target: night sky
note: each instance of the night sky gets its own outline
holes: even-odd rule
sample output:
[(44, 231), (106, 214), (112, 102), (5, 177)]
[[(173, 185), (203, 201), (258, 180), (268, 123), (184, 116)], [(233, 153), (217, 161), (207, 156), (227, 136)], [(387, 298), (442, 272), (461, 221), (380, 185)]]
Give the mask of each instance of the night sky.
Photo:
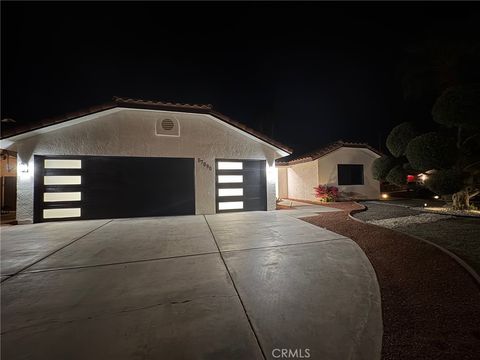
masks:
[(475, 35), (480, 17), (477, 4), (427, 3), (283, 3), (128, 3), (124, 2), (92, 3), (2, 3), (2, 118), (13, 118), (19, 123), (32, 122), (110, 101), (113, 96), (191, 103), (210, 103), (219, 111), (273, 137), (300, 152), (320, 147), (335, 140), (366, 142), (376, 147), (382, 146), (389, 131), (394, 125), (405, 120), (404, 102), (402, 86), (402, 71), (406, 50), (412, 45), (438, 32), (447, 32), (459, 37)]

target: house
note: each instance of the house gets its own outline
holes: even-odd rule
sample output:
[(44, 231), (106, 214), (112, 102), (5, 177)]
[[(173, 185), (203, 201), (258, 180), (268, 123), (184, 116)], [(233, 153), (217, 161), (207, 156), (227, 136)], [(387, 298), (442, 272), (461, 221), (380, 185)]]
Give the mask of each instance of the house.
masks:
[(338, 141), (325, 147), (301, 156), (292, 155), (281, 159), (276, 160), (278, 175), (278, 197), (299, 200), (315, 200), (314, 187), (321, 185), (337, 186), (339, 190), (341, 199), (376, 199), (380, 197), (380, 183), (372, 177), (371, 170), (373, 161), (381, 156), (380, 152), (366, 144)]
[(218, 212), (275, 209), (276, 185), (275, 159), (291, 154), (291, 149), (215, 111), (211, 105), (194, 105), (116, 98), (112, 102), (59, 118), (47, 120), (33, 126), (18, 128), (2, 134), (1, 148), (17, 152), (18, 169), (17, 194), (17, 219), (19, 223), (61, 220), (200, 214), (213, 214)]

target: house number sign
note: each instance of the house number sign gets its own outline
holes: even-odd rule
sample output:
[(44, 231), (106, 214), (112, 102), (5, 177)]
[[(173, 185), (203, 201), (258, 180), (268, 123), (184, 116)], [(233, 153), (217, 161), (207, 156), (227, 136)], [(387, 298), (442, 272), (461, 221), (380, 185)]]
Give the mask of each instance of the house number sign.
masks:
[(203, 166), (204, 167), (208, 169), (210, 171), (212, 171), (212, 166), (210, 165), (202, 159), (198, 158), (198, 162), (202, 164)]

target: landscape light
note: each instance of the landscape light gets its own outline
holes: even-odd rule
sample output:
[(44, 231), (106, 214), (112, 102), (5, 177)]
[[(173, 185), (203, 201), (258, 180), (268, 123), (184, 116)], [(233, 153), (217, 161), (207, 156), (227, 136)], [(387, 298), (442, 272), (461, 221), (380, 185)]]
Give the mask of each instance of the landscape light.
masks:
[(390, 196), (389, 195), (385, 193), (380, 196), (384, 199), (386, 199)]

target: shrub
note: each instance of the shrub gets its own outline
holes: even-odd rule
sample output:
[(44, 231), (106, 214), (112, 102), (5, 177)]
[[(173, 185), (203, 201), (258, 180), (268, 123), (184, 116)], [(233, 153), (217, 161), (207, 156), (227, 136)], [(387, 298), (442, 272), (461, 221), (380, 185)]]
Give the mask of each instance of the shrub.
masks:
[(315, 193), (315, 197), (319, 199), (324, 202), (333, 202), (337, 200), (339, 193), (339, 191), (337, 187), (333, 186), (329, 186), (325, 184), (326, 185), (320, 185), (316, 187), (314, 187)]
[(372, 174), (375, 180), (385, 180), (389, 172), (395, 165), (395, 159), (389, 156), (382, 156), (382, 157), (375, 159), (372, 166)]
[(459, 191), (464, 187), (462, 173), (454, 169), (449, 169), (447, 170), (443, 170), (437, 171), (429, 176), (425, 182), (426, 187), (432, 191), (438, 194), (443, 195), (448, 195), (453, 194)]
[(386, 145), (388, 149), (394, 157), (400, 157), (404, 155), (409, 142), (419, 134), (411, 123), (405, 122), (393, 128), (386, 140)]
[(387, 174), (386, 180), (390, 183), (399, 186), (405, 185), (407, 182), (407, 173), (403, 166), (404, 165), (397, 165), (389, 171), (388, 176)]
[(421, 171), (425, 171), (435, 169), (443, 169), (451, 167), (455, 161), (457, 153), (456, 147), (453, 139), (435, 132), (431, 132), (419, 136), (415, 138), (407, 145), (406, 156), (412, 168)]

